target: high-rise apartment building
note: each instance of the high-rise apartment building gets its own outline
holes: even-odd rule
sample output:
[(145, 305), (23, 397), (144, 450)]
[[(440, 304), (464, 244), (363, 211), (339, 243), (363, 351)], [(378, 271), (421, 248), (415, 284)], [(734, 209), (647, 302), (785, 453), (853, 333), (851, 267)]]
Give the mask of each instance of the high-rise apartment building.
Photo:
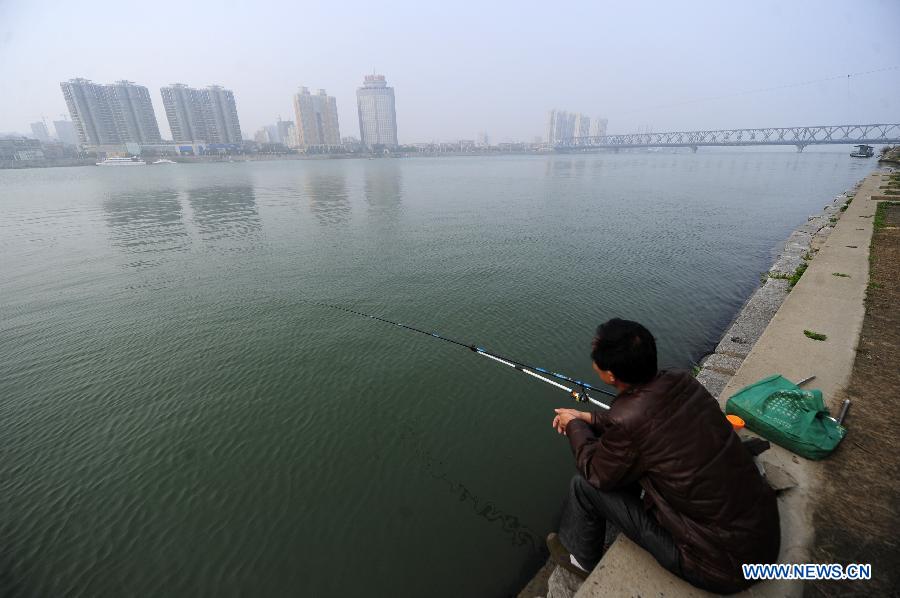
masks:
[(593, 120), (592, 125), (591, 136), (602, 137), (607, 135), (607, 128), (608, 120), (604, 118), (597, 118)]
[(311, 94), (307, 87), (301, 87), (298, 93), (293, 96), (297, 142), (300, 147), (325, 146), (336, 146), (340, 144), (340, 135), (335, 98), (327, 95), (324, 89), (320, 89), (317, 94)]
[(284, 137), (282, 142), (289, 148), (299, 148), (299, 140), (296, 127), (293, 121), (281, 121), (286, 123), (283, 133)]
[(43, 121), (38, 121), (30, 124), (30, 127), (35, 138), (43, 142), (50, 142), (50, 137), (48, 129), (46, 125)]
[(123, 142), (144, 143), (157, 143), (162, 142), (160, 132), (148, 89), (125, 80), (106, 86), (111, 96), (112, 114), (116, 129), (120, 131)]
[(259, 144), (263, 144), (274, 143), (271, 138), (271, 132), (269, 127), (262, 127), (255, 132), (253, 138), (254, 141)]
[(573, 137), (588, 137), (590, 134), (591, 122), (591, 118), (583, 114), (574, 114)]
[(398, 145), (394, 89), (386, 85), (385, 76), (372, 74), (365, 76), (363, 87), (357, 89), (358, 108), (360, 127), (360, 136), (362, 144), (369, 147), (378, 146), (394, 147)]
[(208, 133), (208, 119), (202, 108), (204, 103), (200, 91), (179, 83), (161, 88), (161, 94), (166, 115), (174, 142), (207, 141)]
[(67, 120), (63, 120), (59, 121), (53, 121), (56, 136), (60, 142), (71, 145), (78, 145), (79, 141), (77, 132), (73, 123)]
[(86, 79), (73, 79), (60, 84), (71, 117), (81, 143), (94, 145), (122, 143), (119, 133), (115, 128), (107, 95), (104, 85), (96, 84)]
[(576, 114), (558, 110), (551, 110), (549, 113), (547, 138), (549, 144), (554, 144), (564, 139), (570, 138), (574, 136), (576, 118)]
[(242, 142), (242, 135), (233, 91), (229, 90), (217, 85), (212, 85), (205, 89), (209, 100), (216, 132), (220, 143), (226, 143), (237, 144)]
[(89, 79), (71, 79), (60, 84), (75, 128), (82, 143), (94, 145), (133, 143), (160, 143), (161, 139), (155, 115), (147, 88), (125, 80), (109, 85), (92, 83)]
[(605, 135), (607, 121), (603, 119), (592, 119), (588, 116), (578, 113), (570, 113), (559, 110), (551, 110), (549, 113), (547, 139), (551, 145), (571, 138), (584, 138), (597, 134), (598, 126), (602, 125), (602, 131), (601, 135)]
[(199, 141), (214, 144), (237, 144), (243, 140), (233, 92), (220, 86), (215, 85), (200, 89), (193, 88), (183, 84), (177, 83), (160, 89), (166, 114), (174, 140), (181, 143)]
[[(287, 120), (282, 120), (280, 115), (275, 124), (271, 126), (272, 135), (276, 138), (278, 142), (290, 148), (295, 148), (300, 147), (297, 134), (297, 129), (293, 121)], [(270, 126), (265, 128), (270, 131)]]
[[(297, 141), (294, 137), (296, 136), (296, 128), (293, 121), (287, 121), (283, 120), (279, 117), (275, 125), (279, 140), (279, 142), (291, 147), (297, 147)], [(335, 114), (335, 121), (336, 119), (336, 112)]]

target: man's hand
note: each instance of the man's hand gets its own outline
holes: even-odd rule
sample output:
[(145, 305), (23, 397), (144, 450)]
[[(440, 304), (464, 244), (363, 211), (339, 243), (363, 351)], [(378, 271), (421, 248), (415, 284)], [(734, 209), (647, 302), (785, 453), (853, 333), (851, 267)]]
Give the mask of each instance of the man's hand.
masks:
[(592, 414), (589, 412), (583, 412), (572, 409), (562, 408), (554, 410), (556, 414), (552, 424), (559, 434), (565, 434), (566, 427), (571, 420), (575, 419), (580, 419), (590, 424), (592, 421)]

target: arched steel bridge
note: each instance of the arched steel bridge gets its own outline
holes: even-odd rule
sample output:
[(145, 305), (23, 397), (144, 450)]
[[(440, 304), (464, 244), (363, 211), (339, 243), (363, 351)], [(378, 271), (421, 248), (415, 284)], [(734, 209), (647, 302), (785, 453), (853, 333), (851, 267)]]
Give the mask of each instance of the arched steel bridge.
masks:
[(690, 147), (695, 151), (701, 146), (736, 146), (795, 145), (800, 152), (808, 145), (819, 144), (871, 144), (900, 143), (900, 124), (857, 124), (846, 125), (718, 130), (666, 132), (658, 133), (642, 133), (585, 137), (575, 137), (561, 140), (553, 146), (558, 151), (586, 151), (597, 149), (643, 148), (650, 147)]

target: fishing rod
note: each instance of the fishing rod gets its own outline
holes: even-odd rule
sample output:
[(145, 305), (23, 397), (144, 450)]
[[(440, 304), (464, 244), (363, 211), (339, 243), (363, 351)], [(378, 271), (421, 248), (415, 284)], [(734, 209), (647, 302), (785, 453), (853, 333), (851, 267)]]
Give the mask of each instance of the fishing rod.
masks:
[[(484, 347), (466, 343), (443, 336), (435, 332), (430, 332), (411, 326), (341, 306), (308, 300), (300, 300), (307, 303), (348, 313), (385, 323), (456, 345), (467, 348), (477, 354), (509, 367), (547, 383), (567, 392), (576, 402), (589, 402), (602, 408), (609, 410), (611, 405), (602, 402), (590, 396), (588, 390), (615, 397), (615, 393), (591, 385), (587, 383), (547, 369), (525, 364), (504, 356), (487, 351)], [(548, 376), (571, 383), (571, 387), (551, 379)]]

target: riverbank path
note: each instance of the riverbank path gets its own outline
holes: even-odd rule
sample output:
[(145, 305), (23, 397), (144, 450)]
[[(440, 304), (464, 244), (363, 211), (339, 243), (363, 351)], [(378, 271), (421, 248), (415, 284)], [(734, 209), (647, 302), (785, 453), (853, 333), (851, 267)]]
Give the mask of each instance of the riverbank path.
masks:
[[(724, 411), (725, 400), (743, 387), (776, 372), (795, 382), (814, 374), (815, 380), (804, 388), (821, 388), (829, 410), (836, 413), (852, 372), (865, 312), (864, 304), (869, 276), (869, 251), (873, 230), (873, 220), (879, 199), (889, 199), (878, 190), (886, 178), (879, 171), (866, 178), (823, 246), (809, 263), (809, 267), (785, 300), (719, 398)], [(620, 536), (576, 594), (576, 598), (593, 598), (603, 596), (643, 596), (698, 597), (711, 595), (693, 587), (661, 568), (646, 551)], [(760, 459), (769, 466), (778, 467), (796, 482), (796, 486), (780, 494), (779, 503), (782, 531), (782, 544), (779, 561), (783, 563), (804, 563), (813, 561), (814, 530), (812, 502), (834, 462), (828, 459), (818, 462), (808, 461), (774, 444)], [(802, 596), (804, 587), (801, 581), (769, 581), (758, 584), (740, 595), (792, 597)], [(826, 335), (826, 341), (813, 340), (804, 334), (805, 329)], [(852, 439), (854, 431), (850, 426), (847, 439)], [(844, 445), (838, 450), (853, 450)]]

